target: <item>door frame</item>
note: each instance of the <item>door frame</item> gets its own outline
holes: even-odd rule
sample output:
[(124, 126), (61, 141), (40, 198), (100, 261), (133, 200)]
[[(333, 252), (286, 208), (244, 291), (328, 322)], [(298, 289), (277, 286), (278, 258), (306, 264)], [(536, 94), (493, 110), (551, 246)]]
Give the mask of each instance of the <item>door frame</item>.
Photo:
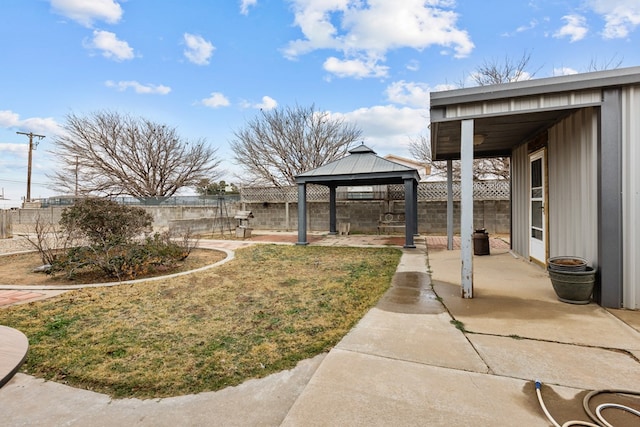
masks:
[[(547, 149), (544, 147), (528, 154), (529, 169), (528, 180), (528, 192), (527, 199), (529, 215), (527, 234), (528, 238), (529, 260), (539, 265), (546, 266), (546, 261), (548, 257), (549, 239), (548, 200), (548, 170)], [(541, 195), (543, 217), (542, 218), (542, 251), (544, 252), (542, 259), (532, 256), (532, 220), (532, 205), (531, 164), (540, 158), (542, 169), (541, 173), (542, 183), (542, 197)]]

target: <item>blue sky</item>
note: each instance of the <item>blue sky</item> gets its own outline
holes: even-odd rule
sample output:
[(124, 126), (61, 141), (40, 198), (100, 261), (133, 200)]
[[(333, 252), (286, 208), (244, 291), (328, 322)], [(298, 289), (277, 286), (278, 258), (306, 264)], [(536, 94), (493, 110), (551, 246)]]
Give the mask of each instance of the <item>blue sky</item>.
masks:
[(529, 69), (536, 78), (587, 71), (590, 65), (619, 64), (623, 67), (640, 65), (640, 0), (295, 0), (2, 0), (0, 9), (0, 186), (8, 200), (0, 201), (0, 207), (18, 206), (26, 194), (28, 138), (16, 131), (47, 135), (33, 153), (31, 198), (46, 197), (57, 193), (47, 186), (47, 175), (58, 167), (49, 151), (68, 113), (83, 115), (104, 109), (140, 116), (176, 127), (181, 135), (189, 139), (204, 138), (218, 149), (227, 182), (239, 171), (228, 148), (233, 133), (262, 110), (279, 106), (314, 105), (362, 128), (365, 142), (380, 155), (393, 154), (408, 157), (409, 140), (427, 131), (429, 92), (462, 85), (472, 86), (469, 76), (482, 62), (519, 58), (527, 51), (531, 56)]

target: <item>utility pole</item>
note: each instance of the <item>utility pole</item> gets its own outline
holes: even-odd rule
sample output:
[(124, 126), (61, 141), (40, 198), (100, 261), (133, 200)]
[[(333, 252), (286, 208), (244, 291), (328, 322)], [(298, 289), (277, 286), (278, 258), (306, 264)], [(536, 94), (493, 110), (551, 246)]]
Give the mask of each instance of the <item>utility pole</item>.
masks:
[(39, 139), (35, 143), (35, 147), (37, 147), (39, 141), (46, 137), (43, 135), (34, 134), (33, 132), (26, 133), (24, 132), (17, 132), (15, 133), (29, 136), (29, 141), (28, 162), (27, 183), (27, 187), (26, 202), (31, 202), (30, 192), (31, 194), (31, 181), (32, 159), (32, 152), (34, 148), (34, 143), (33, 138), (36, 137)]

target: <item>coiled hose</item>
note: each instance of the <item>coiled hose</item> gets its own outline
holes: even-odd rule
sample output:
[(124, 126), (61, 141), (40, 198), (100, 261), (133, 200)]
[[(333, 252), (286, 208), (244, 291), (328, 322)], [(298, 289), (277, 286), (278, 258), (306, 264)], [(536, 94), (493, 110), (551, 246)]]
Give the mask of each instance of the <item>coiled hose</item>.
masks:
[(583, 407), (589, 418), (597, 424), (584, 421), (574, 420), (568, 421), (561, 425), (553, 418), (547, 409), (542, 398), (541, 389), (542, 383), (536, 380), (535, 384), (538, 400), (543, 411), (548, 420), (556, 427), (584, 426), (591, 427), (615, 427), (607, 422), (602, 413), (603, 409), (614, 408), (626, 411), (640, 418), (640, 411), (627, 406), (614, 403), (604, 403), (597, 406), (595, 415), (591, 410), (589, 406), (589, 401), (595, 396), (599, 394), (608, 393), (631, 395), (640, 396), (640, 392), (625, 390), (612, 389), (606, 390), (598, 390), (588, 393), (583, 400)]

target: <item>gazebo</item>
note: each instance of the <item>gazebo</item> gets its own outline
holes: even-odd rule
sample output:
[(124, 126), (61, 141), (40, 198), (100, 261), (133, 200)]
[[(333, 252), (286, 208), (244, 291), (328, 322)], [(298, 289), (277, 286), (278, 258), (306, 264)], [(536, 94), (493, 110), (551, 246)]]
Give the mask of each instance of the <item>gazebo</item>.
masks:
[(307, 184), (317, 184), (329, 187), (330, 234), (337, 234), (336, 221), (336, 188), (342, 186), (352, 186), (404, 184), (405, 192), (405, 248), (415, 248), (414, 237), (417, 233), (417, 188), (419, 180), (419, 172), (415, 169), (380, 157), (371, 149), (363, 144), (349, 151), (349, 155), (335, 161), (295, 176), (298, 187), (298, 245), (307, 245), (307, 209), (306, 190)]

